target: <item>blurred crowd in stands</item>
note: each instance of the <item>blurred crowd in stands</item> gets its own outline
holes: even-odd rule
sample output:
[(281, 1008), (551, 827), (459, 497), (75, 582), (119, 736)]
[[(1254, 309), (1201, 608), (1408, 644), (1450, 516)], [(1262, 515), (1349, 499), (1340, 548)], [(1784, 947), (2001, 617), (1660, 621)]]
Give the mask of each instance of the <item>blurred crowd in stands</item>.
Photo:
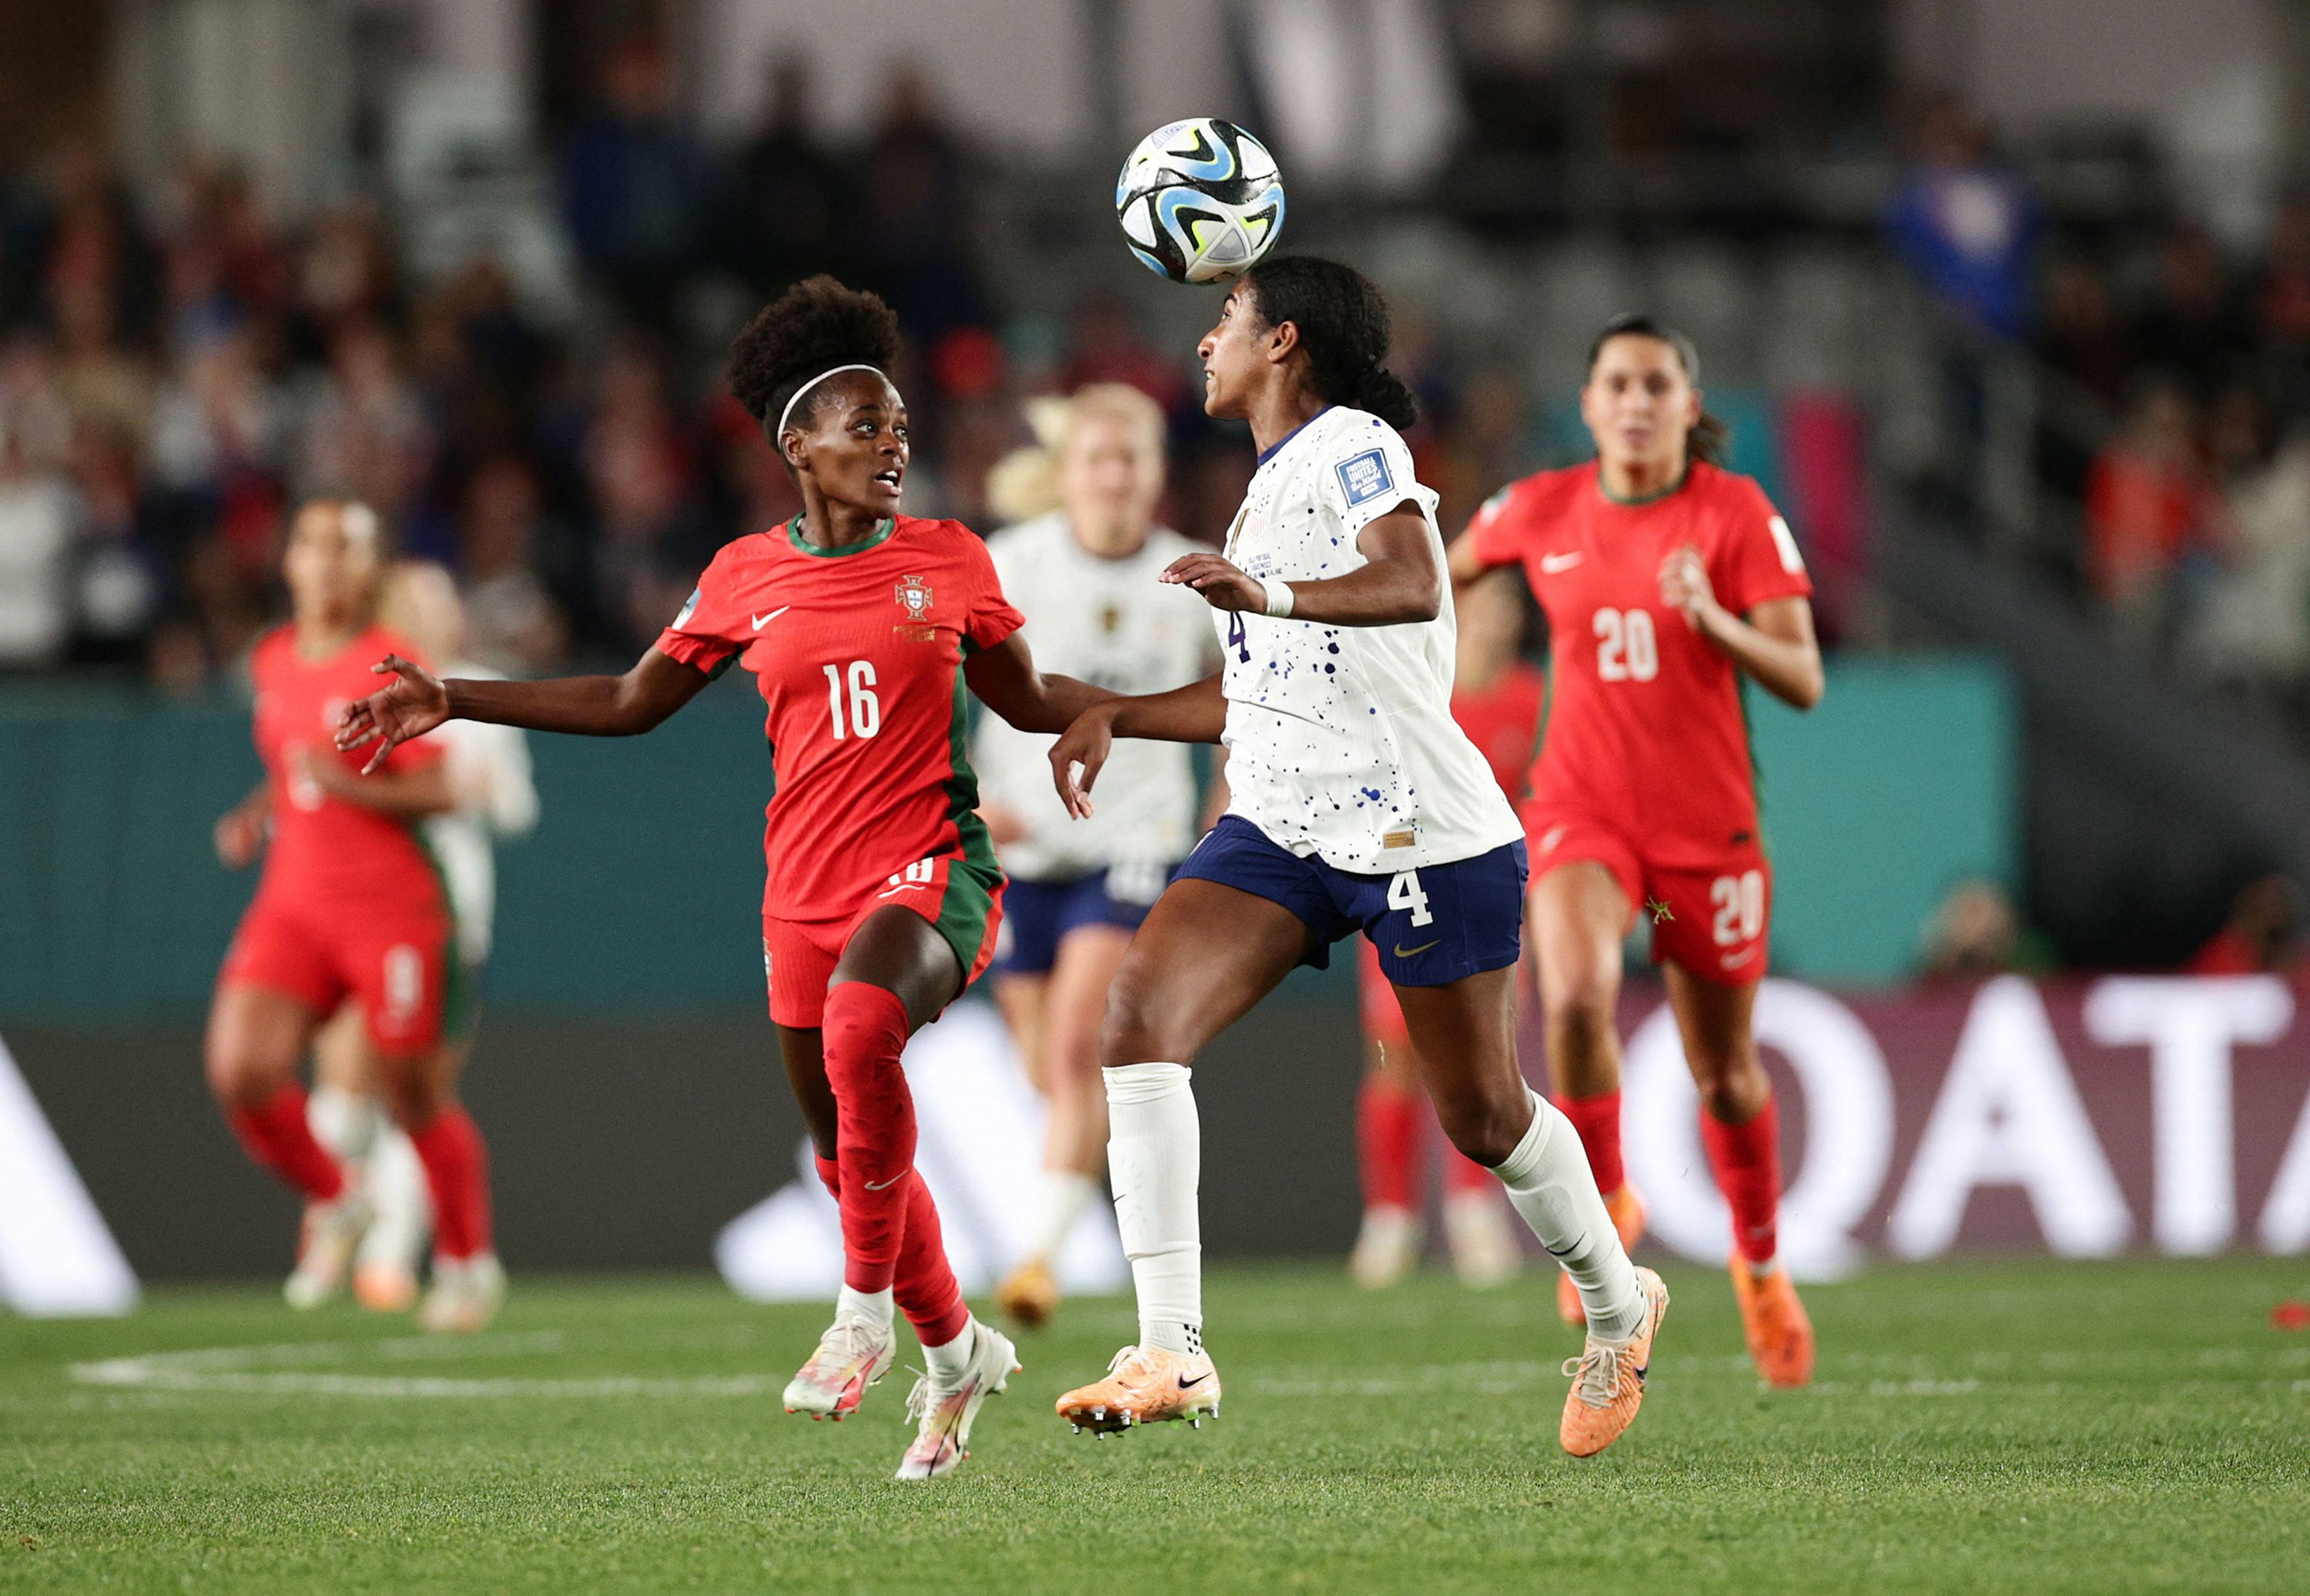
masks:
[[(636, 39), (609, 56), (598, 107), (560, 136), (553, 167), (559, 216), (581, 276), (585, 312), (565, 327), (542, 324), (497, 258), (480, 253), (433, 282), (413, 279), (385, 205), (351, 197), (283, 226), (237, 171), (188, 161), (161, 195), (132, 195), (96, 152), (74, 149), (0, 183), (0, 671), (96, 665), (141, 671), (167, 691), (197, 693), (230, 670), (279, 606), (274, 572), (286, 508), (310, 494), (353, 494), (378, 507), (404, 552), (445, 562), (463, 585), (480, 662), (521, 674), (635, 654), (655, 638), (716, 546), (797, 509), (790, 481), (719, 379), (723, 330), (706, 341), (685, 313), (700, 282), (737, 289), (744, 314), (806, 274), (827, 270), (886, 296), (908, 332), (908, 395), (917, 447), (908, 507), (993, 529), (986, 475), (1027, 434), (1022, 398), (1111, 379), (1144, 388), (1176, 419), (1169, 520), (1191, 535), (1217, 536), (1253, 464), (1242, 438), (1208, 423), (1192, 400), (1193, 349), (1152, 347), (1121, 301), (1095, 298), (1055, 309), (1056, 334), (1023, 339), (994, 315), (972, 246), (965, 152), (916, 71), (893, 68), (872, 132), (852, 149), (817, 133), (805, 65), (778, 63), (764, 124), (739, 148), (711, 148), (677, 114), (664, 51)], [(1524, 395), (1482, 380), (1457, 404), (1416, 324), (1406, 324), (1402, 357), (1451, 429), (1431, 424), (1417, 440), (1463, 516), (1522, 459)]]
[[(2310, 195), (2291, 195), (2277, 204), (2266, 235), (2247, 249), (2227, 248), (2200, 221), (2177, 214), (2145, 234), (2051, 215), (2019, 167), (1997, 158), (1986, 126), (1959, 102), (1941, 100), (1923, 117), (1915, 162), (1885, 212), (1888, 240), (1921, 284), (1991, 349), (2028, 351), (2037, 361), (2033, 453), (2038, 485), (2075, 515), (2056, 565), (2132, 639), (2166, 646), (2203, 675), (2285, 693), (2310, 686)], [(1952, 386), (1959, 428), (1985, 426), (1978, 370), (1959, 370)]]

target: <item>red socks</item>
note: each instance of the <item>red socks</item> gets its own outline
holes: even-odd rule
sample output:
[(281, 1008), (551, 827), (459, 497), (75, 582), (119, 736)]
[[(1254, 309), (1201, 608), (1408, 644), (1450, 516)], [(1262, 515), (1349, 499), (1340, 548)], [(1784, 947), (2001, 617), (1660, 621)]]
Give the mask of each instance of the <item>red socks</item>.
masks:
[(914, 1108), (899, 1058), (909, 1029), (904, 1006), (894, 993), (864, 982), (849, 980), (830, 989), (823, 1011), (821, 1033), (826, 1074), (837, 1103), (837, 1147), (840, 1177), (838, 1193), (846, 1260), (846, 1285), (869, 1294), (892, 1288), (912, 1199), (910, 1175), (917, 1139)]
[(1600, 1193), (1609, 1197), (1625, 1184), (1620, 1132), (1621, 1093), (1617, 1089), (1586, 1097), (1556, 1097), (1556, 1106), (1574, 1123)]
[[(1368, 1075), (1359, 1089), (1358, 1102), (1358, 1141), (1365, 1209), (1389, 1207), (1411, 1210), (1420, 1206), (1424, 1144), (1436, 1119), (1423, 1092), (1403, 1090)], [(1447, 1196), (1493, 1190), (1498, 1183), (1492, 1173), (1446, 1145), (1444, 1151), (1444, 1184)]]
[[(893, 1279), (893, 1299), (925, 1346), (943, 1346), (961, 1334), (971, 1317), (943, 1249), (942, 1227), (929, 1192), (918, 1172), (910, 1171), (905, 1184), (908, 1198), (900, 1248)], [(820, 1156), (814, 1159), (820, 1178), (839, 1204), (841, 1193), (838, 1163)]]
[(410, 1132), (411, 1141), (425, 1170), (435, 1210), (435, 1241), (437, 1256), (460, 1262), (493, 1248), (486, 1147), (475, 1123), (463, 1107), (455, 1104), (443, 1107), (422, 1130)]
[(301, 1193), (309, 1201), (325, 1202), (335, 1200), (344, 1189), (344, 1175), (335, 1158), (313, 1137), (307, 1117), (308, 1095), (300, 1084), (287, 1083), (257, 1107), (230, 1105), (224, 1109), (228, 1124), (253, 1160)]
[(1414, 1207), (1421, 1140), (1426, 1116), (1419, 1094), (1403, 1090), (1368, 1076), (1360, 1087), (1358, 1100), (1358, 1143), (1365, 1208), (1391, 1207), (1408, 1210)]
[(1726, 1124), (1703, 1111), (1700, 1116), (1702, 1141), (1718, 1186), (1731, 1210), (1735, 1247), (1741, 1257), (1752, 1264), (1773, 1259), (1776, 1247), (1776, 1214), (1781, 1179), (1778, 1155), (1776, 1103), (1769, 1097), (1761, 1110), (1742, 1124)]

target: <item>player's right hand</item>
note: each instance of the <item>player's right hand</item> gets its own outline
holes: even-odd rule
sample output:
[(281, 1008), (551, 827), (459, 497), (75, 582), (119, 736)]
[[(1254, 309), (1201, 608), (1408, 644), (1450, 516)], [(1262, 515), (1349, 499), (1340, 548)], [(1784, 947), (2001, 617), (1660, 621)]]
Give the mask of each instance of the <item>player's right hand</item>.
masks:
[(1083, 712), (1055, 742), (1049, 754), (1056, 792), (1072, 818), (1087, 819), (1094, 812), (1090, 793), (1111, 750), (1113, 736), (1113, 705), (1103, 704)]
[(217, 822), (213, 831), (214, 846), (220, 862), (228, 869), (242, 870), (254, 863), (263, 846), (265, 822), (262, 809), (245, 803), (227, 811)]
[(340, 750), (350, 750), (377, 740), (378, 748), (361, 770), (363, 775), (375, 773), (396, 745), (432, 730), (449, 718), (449, 701), (444, 683), (422, 668), (395, 654), (371, 667), (374, 674), (393, 674), (396, 679), (383, 690), (350, 704), (341, 712), (334, 741)]

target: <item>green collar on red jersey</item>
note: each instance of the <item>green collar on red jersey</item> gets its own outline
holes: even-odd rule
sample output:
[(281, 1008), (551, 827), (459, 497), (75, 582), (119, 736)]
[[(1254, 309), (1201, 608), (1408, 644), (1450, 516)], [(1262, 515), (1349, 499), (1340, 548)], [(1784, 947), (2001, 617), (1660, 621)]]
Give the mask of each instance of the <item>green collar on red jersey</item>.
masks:
[(887, 517), (881, 520), (870, 536), (855, 544), (836, 548), (822, 547), (811, 542), (803, 537), (801, 530), (803, 516), (798, 514), (786, 524), (786, 528), (791, 546), (803, 552), (818, 558), (836, 558), (859, 553), (876, 547), (887, 541), (896, 531), (896, 517)]
[(1598, 473), (1597, 482), (1600, 491), (1611, 503), (1625, 507), (1640, 507), (1658, 502), (1674, 495), (1685, 486), (1691, 473), (1691, 462), (1689, 457), (1684, 468), (1672, 483), (1652, 493), (1632, 497), (1623, 497), (1616, 494), (1606, 485), (1601, 467)]

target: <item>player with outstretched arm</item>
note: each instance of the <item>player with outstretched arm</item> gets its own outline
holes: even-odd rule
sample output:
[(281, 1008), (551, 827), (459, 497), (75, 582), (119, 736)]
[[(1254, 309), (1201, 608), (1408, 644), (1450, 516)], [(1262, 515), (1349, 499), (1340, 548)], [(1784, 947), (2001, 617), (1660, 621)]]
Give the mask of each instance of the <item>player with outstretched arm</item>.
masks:
[(1417, 481), (1399, 429), (1415, 417), (1413, 395), (1383, 364), (1390, 338), (1385, 302), (1369, 282), (1344, 265), (1306, 256), (1266, 258), (1238, 281), (1200, 347), (1209, 414), (1249, 421), (1260, 462), (1220, 553), (1187, 555), (1163, 574), (1203, 595), (1224, 639), (1222, 672), (1170, 694), (1123, 698), (1088, 711), (1052, 749), (1054, 776), (1072, 811), (1083, 813), (1116, 736), (1226, 743), (1231, 809), (1188, 858), (1135, 937), (1113, 985), (1100, 1047), (1110, 1117), (1109, 1169), (1119, 1227), (1137, 1288), (1141, 1337), (1114, 1357), (1107, 1376), (1060, 1399), (1061, 1417), (1100, 1433), (1217, 1411), (1221, 1382), (1203, 1341), (1199, 1210), (1200, 1132), (1189, 1066), (1204, 1046), (1303, 964), (1324, 966), (1332, 944), (1360, 931), (1377, 944), (1446, 1133), (1459, 1150), (1496, 1172), (1515, 1209), (1580, 1284), (1589, 1330), (1559, 1423), (1560, 1444), (1577, 1456), (1601, 1452), (1634, 1420), (1667, 1294), (1657, 1275), (1630, 1264), (1568, 1121), (1525, 1085), (1515, 1061), (1514, 985), (1526, 864), (1521, 828), (1482, 756), (1451, 718), (1455, 624), (1433, 492)]
[[(1611, 322), (1593, 344), (1581, 407), (1599, 455), (1589, 464), (1513, 482), (1481, 509), (1450, 553), (1455, 580), (1518, 564), (1550, 620), (1551, 707), (1523, 816), (1535, 876), (1528, 906), (1554, 1081), (1627, 1239), (1642, 1227), (1642, 1206), (1621, 1175), (1618, 1006), (1623, 937), (1643, 913), (1700, 1097), (1702, 1143), (1733, 1221), (1731, 1271), (1753, 1360), (1771, 1385), (1802, 1386), (1813, 1371), (1814, 1332), (1776, 1251), (1779, 1173), (1776, 1111), (1753, 1037), (1752, 1011), (1767, 967), (1771, 887), (1742, 694), (1744, 676), (1799, 709), (1811, 709), (1825, 689), (1804, 563), (1788, 527), (1755, 481), (1721, 468), (1722, 425), (1705, 412), (1690, 342), (1646, 317)], [(1568, 1291), (1560, 1305), (1576, 1323), (1581, 1304)]]
[(898, 514), (910, 451), (907, 409), (887, 373), (900, 351), (897, 319), (881, 299), (821, 275), (799, 284), (754, 318), (733, 346), (730, 383), (797, 483), (805, 508), (790, 521), (725, 545), (659, 641), (625, 674), (533, 681), (439, 681), (399, 658), (384, 664), (398, 679), (344, 712), (340, 746), (378, 741), (381, 754), (453, 717), (592, 735), (635, 735), (657, 726), (734, 663), (753, 673), (765, 703), (776, 788), (766, 811), (763, 945), (770, 1010), (784, 1062), (842, 1220), (846, 1277), (833, 1322), (784, 1395), (787, 1410), (839, 1419), (894, 1361), (893, 1305), (913, 1323), (930, 1366), (908, 1402), (918, 1430), (898, 1470), (902, 1479), (942, 1476), (962, 1461), (978, 1408), (1019, 1366), (1011, 1341), (970, 1315), (944, 1253), (937, 1212), (914, 1162), (916, 1122), (899, 1054), (910, 1033), (936, 1018), (993, 956), (1003, 888), (965, 750), (965, 689), (1020, 729), (1056, 733), (1107, 692), (1037, 670), (981, 541), (963, 525)]

